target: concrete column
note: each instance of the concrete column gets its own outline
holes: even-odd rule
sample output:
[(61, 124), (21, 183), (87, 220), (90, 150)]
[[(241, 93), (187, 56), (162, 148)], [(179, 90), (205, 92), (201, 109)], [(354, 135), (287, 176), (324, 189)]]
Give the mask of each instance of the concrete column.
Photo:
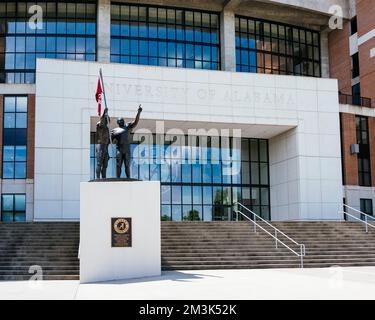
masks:
[(328, 39), (329, 31), (325, 30), (320, 33), (321, 38), (320, 43), (321, 41), (321, 64), (322, 74), (322, 78), (330, 78), (330, 70), (329, 51), (329, 43)]
[(233, 11), (224, 9), (221, 14), (221, 69), (224, 71), (229, 71), (236, 72), (236, 59), (235, 36), (235, 15)]
[(111, 0), (98, 0), (97, 24), (97, 61), (100, 62), (106, 62), (104, 63), (110, 62), (110, 43), (111, 21)]
[(26, 220), (27, 222), (34, 221), (34, 180), (27, 179), (26, 182), (26, 188), (25, 186), (26, 194)]

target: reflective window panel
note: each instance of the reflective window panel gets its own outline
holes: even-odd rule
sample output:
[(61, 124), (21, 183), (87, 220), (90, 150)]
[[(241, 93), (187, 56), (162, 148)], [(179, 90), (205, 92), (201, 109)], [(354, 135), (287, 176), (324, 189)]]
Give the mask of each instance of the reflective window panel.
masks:
[[(164, 139), (164, 145), (156, 144), (156, 140), (160, 143), (160, 139), (153, 135), (144, 140), (150, 143), (139, 145), (136, 141), (142, 140), (133, 136), (131, 170), (131, 177), (146, 181), (152, 180), (161, 182), (161, 218), (165, 221), (215, 221), (234, 220), (233, 203), (240, 202), (266, 219), (270, 219), (269, 165), (268, 148), (268, 141), (264, 140), (243, 138), (235, 143), (230, 138), (229, 149), (222, 138), (209, 139), (200, 137), (185, 137), (181, 136), (180, 143), (171, 143)], [(116, 169), (115, 150), (115, 146), (109, 148), (110, 160), (108, 166), (107, 177), (114, 177)], [(95, 179), (95, 170), (96, 162), (95, 151), (96, 135), (91, 133), (91, 179)], [(197, 143), (193, 146), (189, 143), (193, 140)], [(121, 171), (125, 177), (124, 166)]]
[(26, 179), (27, 147), (27, 106), (28, 100), (27, 96), (4, 96), (3, 105), (4, 105), (3, 136), (3, 150), (2, 179)]
[(321, 67), (320, 36), (319, 32), (298, 27), (265, 20), (236, 16), (235, 20), (236, 40), (236, 57), (237, 71), (244, 72), (289, 75), (297, 75), (304, 76), (321, 77)]
[(201, 69), (220, 70), (220, 19), (217, 13), (188, 10), (162, 7), (113, 4), (111, 8), (111, 61), (117, 63), (123, 63)]
[(1, 209), (1, 217), (0, 221), (5, 223), (20, 222), (26, 222), (26, 194), (2, 194)]
[(0, 2), (0, 83), (35, 83), (36, 58), (45, 58), (96, 61), (96, 1), (63, 1), (51, 0), (34, 2), (18, 1), (10, 1)]

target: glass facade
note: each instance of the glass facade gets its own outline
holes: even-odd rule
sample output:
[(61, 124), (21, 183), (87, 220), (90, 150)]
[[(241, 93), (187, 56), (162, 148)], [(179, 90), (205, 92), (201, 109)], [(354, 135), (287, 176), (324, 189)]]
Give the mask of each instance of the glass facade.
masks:
[(321, 77), (320, 37), (320, 33), (293, 26), (262, 20), (244, 17), (236, 17), (236, 57), (237, 71), (242, 72), (265, 73), (270, 74), (293, 75)]
[(3, 194), (1, 204), (1, 217), (0, 221), (5, 223), (18, 222), (26, 222), (26, 194)]
[(111, 9), (111, 62), (174, 67), (220, 70), (220, 34), (219, 15), (215, 13), (160, 7), (112, 4)]
[[(48, 58), (96, 61), (96, 1), (56, 1), (27, 2), (23, 1), (14, 1), (0, 2), (0, 83), (35, 83), (36, 58)], [(40, 10), (42, 19), (36, 19), (37, 10)], [(40, 7), (32, 7), (36, 5)]]
[[(142, 144), (137, 143), (142, 139), (133, 136), (131, 171), (132, 178), (136, 178), (144, 181), (161, 181), (161, 220), (186, 221), (184, 220), (212, 221), (233, 220), (233, 204), (237, 202), (242, 203), (266, 219), (270, 219), (269, 171), (268, 154), (268, 141), (255, 139), (225, 139), (217, 137), (205, 138), (181, 136), (173, 144), (166, 142), (172, 140), (166, 137), (162, 143), (156, 144), (156, 140), (161, 141), (155, 136), (148, 136)], [(95, 133), (91, 134), (91, 178), (95, 179), (95, 167), (96, 163), (95, 152)], [(114, 150), (110, 148), (110, 159), (108, 167), (108, 176), (115, 177), (115, 159), (113, 158)]]
[(358, 167), (359, 185), (362, 186), (368, 187), (372, 186), (371, 171), (370, 146), (369, 137), (368, 118), (363, 116), (356, 116), (356, 127), (357, 143), (359, 144), (360, 150), (358, 157)]
[(3, 179), (26, 179), (27, 144), (27, 110), (28, 98), (25, 96), (4, 96), (4, 111), (3, 134), (3, 154), (2, 175)]

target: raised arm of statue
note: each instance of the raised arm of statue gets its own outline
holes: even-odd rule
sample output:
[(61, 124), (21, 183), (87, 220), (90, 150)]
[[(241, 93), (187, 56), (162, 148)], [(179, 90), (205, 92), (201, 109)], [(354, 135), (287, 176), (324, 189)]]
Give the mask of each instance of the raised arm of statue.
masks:
[(139, 106), (137, 115), (135, 121), (128, 124), (128, 128), (131, 130), (137, 127), (138, 124), (140, 119), (140, 116), (143, 110), (141, 106)]
[(108, 124), (109, 119), (108, 114), (108, 108), (105, 108), (104, 112), (100, 119), (99, 126), (102, 127), (106, 127)]

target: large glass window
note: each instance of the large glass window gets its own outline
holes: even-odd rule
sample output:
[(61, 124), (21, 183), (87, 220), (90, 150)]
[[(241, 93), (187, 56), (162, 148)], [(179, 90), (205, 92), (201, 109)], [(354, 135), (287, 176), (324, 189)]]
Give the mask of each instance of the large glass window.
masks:
[[(368, 215), (373, 216), (373, 203), (372, 199), (360, 199), (360, 211)], [(364, 220), (364, 217), (361, 218)]]
[(371, 168), (370, 151), (369, 138), (368, 121), (367, 117), (360, 116), (356, 116), (357, 143), (359, 144), (360, 150), (358, 157), (358, 164), (359, 186), (371, 186)]
[(17, 222), (26, 222), (26, 194), (2, 194), (1, 205), (1, 221), (6, 223)]
[[(35, 83), (36, 58), (50, 58), (76, 60), (87, 60), (94, 61), (96, 57), (96, 1), (60, 1), (55, 0), (38, 2), (12, 1), (0, 2), (0, 82), (13, 83)], [(39, 20), (35, 19), (38, 7), (44, 19)]]
[(361, 106), (362, 105), (361, 93), (361, 88), (360, 83), (358, 83), (352, 86), (352, 101), (353, 105)]
[(360, 53), (357, 53), (352, 56), (352, 77), (353, 79), (357, 78), (360, 74), (359, 54)]
[[(161, 181), (161, 216), (163, 220), (183, 221), (187, 220), (212, 221), (233, 220), (233, 203), (240, 202), (266, 219), (270, 219), (269, 171), (268, 156), (268, 141), (255, 139), (225, 139), (216, 137), (210, 138), (180, 136), (177, 143), (170, 144), (169, 139), (165, 139), (164, 145), (155, 143), (157, 136), (151, 136), (145, 140), (150, 143), (139, 145), (136, 141), (141, 141), (138, 136), (133, 137), (131, 171), (132, 178), (148, 181)], [(95, 152), (95, 133), (91, 134), (91, 178), (95, 179), (95, 167), (96, 163)], [(113, 158), (114, 150), (110, 147), (110, 160), (108, 166), (108, 176), (115, 177), (115, 159)]]
[(27, 108), (28, 100), (26, 96), (4, 96), (4, 109), (3, 132), (3, 179), (26, 179), (27, 144)]
[(111, 62), (124, 63), (189, 68), (220, 70), (220, 36), (219, 15), (215, 13), (161, 7), (113, 4), (111, 8)]
[(244, 17), (236, 17), (236, 57), (237, 71), (242, 72), (308, 76), (321, 77), (320, 36), (318, 32), (313, 31), (293, 26), (262, 20)]

